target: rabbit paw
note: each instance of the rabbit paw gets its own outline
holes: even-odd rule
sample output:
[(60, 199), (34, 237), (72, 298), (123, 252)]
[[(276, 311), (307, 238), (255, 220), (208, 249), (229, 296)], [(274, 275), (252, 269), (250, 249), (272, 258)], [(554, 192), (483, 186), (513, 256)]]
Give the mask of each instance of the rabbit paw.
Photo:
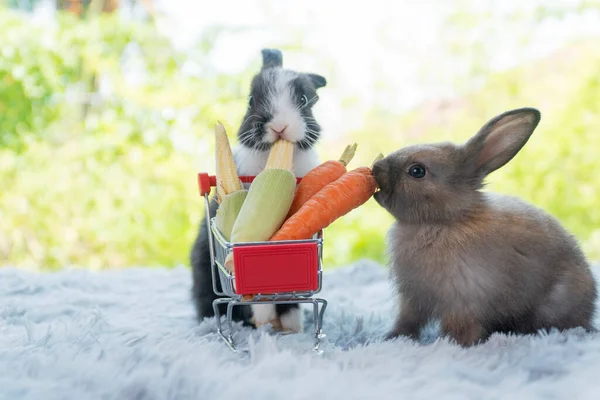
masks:
[(441, 325), (441, 329), (444, 336), (448, 336), (456, 341), (456, 343), (463, 347), (470, 347), (485, 339), (487, 335), (484, 327), (473, 318), (465, 315), (452, 315), (442, 318)]
[(400, 336), (404, 336), (416, 341), (418, 341), (423, 322), (422, 316), (417, 313), (406, 304), (402, 308), (401, 313), (393, 329), (384, 336), (384, 340), (390, 340)]

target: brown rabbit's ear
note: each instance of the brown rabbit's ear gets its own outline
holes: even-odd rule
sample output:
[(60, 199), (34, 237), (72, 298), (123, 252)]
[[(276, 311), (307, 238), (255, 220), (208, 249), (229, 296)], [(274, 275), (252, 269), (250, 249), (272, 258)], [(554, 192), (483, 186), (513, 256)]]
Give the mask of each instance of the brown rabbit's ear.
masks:
[(465, 163), (467, 167), (472, 168), (471, 172), (479, 176), (487, 175), (506, 164), (517, 154), (526, 143), (537, 126), (541, 117), (540, 112), (534, 108), (520, 108), (500, 114), (486, 123), (475, 136), (468, 140), (464, 147), (466, 156)]

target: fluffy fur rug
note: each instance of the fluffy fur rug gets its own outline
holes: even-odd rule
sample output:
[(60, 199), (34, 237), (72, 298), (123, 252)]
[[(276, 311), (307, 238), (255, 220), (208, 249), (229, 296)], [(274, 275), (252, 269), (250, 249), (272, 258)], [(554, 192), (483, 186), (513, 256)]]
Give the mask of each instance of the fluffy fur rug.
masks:
[(140, 268), (98, 273), (74, 270), (48, 274), (33, 274), (10, 268), (0, 269), (0, 399), (20, 400), (89, 399), (237, 399), (500, 399), (597, 399), (600, 394), (600, 335), (586, 335), (577, 330), (534, 337), (495, 335), (485, 344), (465, 350), (443, 339), (435, 339), (436, 327), (430, 327), (424, 343), (418, 344), (404, 340), (382, 343), (380, 338), (393, 321), (394, 297), (387, 280), (387, 269), (367, 261), (326, 273), (321, 296), (329, 301), (324, 327), (327, 336), (322, 357), (312, 353), (310, 309), (305, 309), (307, 334), (274, 337), (266, 330), (253, 331), (239, 327), (236, 339), (250, 348), (249, 354), (233, 354), (214, 332), (214, 320), (196, 324), (189, 294), (191, 282), (189, 271), (183, 267), (173, 270)]

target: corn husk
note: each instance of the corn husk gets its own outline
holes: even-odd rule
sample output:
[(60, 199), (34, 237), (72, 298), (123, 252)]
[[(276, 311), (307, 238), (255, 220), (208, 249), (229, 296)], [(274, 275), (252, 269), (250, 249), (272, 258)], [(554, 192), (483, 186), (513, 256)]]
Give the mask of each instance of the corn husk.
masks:
[(258, 174), (250, 186), (248, 193), (232, 229), (231, 238), (232, 242), (267, 241), (279, 228), (283, 222), (292, 203), (296, 187), (296, 178), (292, 171), (293, 159), (293, 143), (282, 140), (278, 140), (274, 145), (270, 153), (265, 169)]
[(260, 173), (252, 183), (231, 232), (231, 239), (232, 243), (243, 242), (267, 241), (280, 227), (284, 220), (291, 205), (296, 187), (296, 179), (291, 171), (279, 169), (269, 169)]
[[(250, 187), (232, 228), (230, 241), (233, 243), (263, 241), (267, 241), (282, 225), (292, 204), (296, 188), (296, 178), (292, 170), (294, 144), (280, 139), (272, 148), (265, 169), (256, 176)], [(231, 253), (224, 266), (233, 273), (233, 262)]]
[(215, 223), (225, 240), (231, 241), (231, 235), (234, 224), (245, 200), (249, 191), (243, 189), (227, 195), (223, 199), (217, 210), (215, 218)]

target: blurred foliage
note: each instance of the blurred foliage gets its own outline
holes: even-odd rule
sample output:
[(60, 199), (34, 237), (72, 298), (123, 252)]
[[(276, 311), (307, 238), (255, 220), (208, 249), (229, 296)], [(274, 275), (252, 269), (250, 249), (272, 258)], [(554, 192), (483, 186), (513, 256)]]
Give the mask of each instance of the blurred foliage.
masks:
[[(203, 210), (196, 186), (196, 172), (213, 166), (212, 126), (217, 119), (223, 120), (232, 138), (243, 114), (250, 76), (257, 68), (259, 59), (242, 74), (227, 77), (212, 68), (206, 57), (219, 30), (213, 31), (192, 52), (180, 53), (149, 23), (137, 23), (106, 15), (82, 21), (63, 13), (51, 24), (34, 23), (29, 17), (0, 8), (0, 217), (0, 263), (50, 270), (70, 265), (96, 269), (136, 265), (155, 266), (186, 264)], [(542, 109), (543, 121), (523, 152), (510, 164), (490, 177), (489, 189), (519, 195), (553, 213), (582, 241), (590, 258), (600, 259), (600, 183), (594, 172), (599, 168), (600, 141), (594, 135), (600, 123), (600, 50), (595, 44), (579, 43), (550, 58), (521, 68), (486, 76), (485, 85), (459, 99), (425, 104), (405, 115), (393, 115), (373, 109), (364, 126), (347, 135), (360, 146), (352, 166), (369, 165), (378, 152), (426, 140), (465, 140), (491, 117), (507, 109), (530, 105)], [(393, 219), (372, 201), (342, 218), (325, 231), (325, 267), (339, 266), (365, 257), (385, 263), (385, 234)], [(322, 158), (337, 158), (344, 146), (321, 146)], [(131, 68), (140, 68), (144, 74), (128, 75)]]
[[(542, 113), (542, 119), (531, 139), (518, 155), (507, 165), (489, 176), (486, 190), (515, 195), (533, 203), (555, 216), (580, 240), (587, 255), (594, 260), (600, 259), (600, 179), (597, 173), (600, 167), (600, 141), (597, 134), (600, 118), (600, 49), (595, 41), (581, 41), (557, 52), (552, 56), (517, 69), (490, 75), (482, 88), (459, 99), (431, 102), (401, 117), (373, 111), (365, 128), (353, 133), (354, 139), (361, 144), (363, 153), (374, 154), (378, 151), (426, 141), (447, 141), (464, 142), (488, 120), (505, 110), (527, 106), (537, 107)], [(385, 237), (381, 226), (388, 226), (393, 220), (383, 213), (372, 199), (352, 217), (336, 221), (328, 231), (329, 238), (341, 241), (332, 247), (352, 249), (343, 258), (342, 263), (364, 255), (382, 260), (381, 243)], [(386, 132), (386, 135), (374, 135), (373, 132)], [(350, 243), (342, 238), (343, 234), (350, 239)], [(368, 163), (363, 157), (359, 162)]]
[(70, 52), (63, 55), (62, 50), (69, 45), (68, 38), (54, 30), (46, 29), (24, 23), (20, 15), (13, 13), (1, 12), (0, 17), (0, 42), (2, 46), (0, 50), (0, 116), (0, 145), (15, 148), (22, 146), (22, 141), (27, 133), (41, 132), (52, 122), (56, 121), (61, 115), (62, 110), (60, 97), (64, 92), (64, 85), (77, 79), (77, 60), (76, 53)]
[[(58, 268), (67, 264), (93, 268), (118, 267), (132, 265), (173, 265), (187, 262), (187, 256), (202, 210), (197, 192), (195, 160), (208, 154), (212, 145), (206, 138), (215, 114), (228, 121), (235, 118), (230, 110), (243, 109), (246, 76), (227, 77), (215, 74), (204, 61), (205, 44), (201, 43), (197, 54), (180, 54), (149, 24), (126, 22), (115, 16), (105, 15), (82, 22), (69, 14), (60, 13), (56, 24), (36, 25), (26, 15), (0, 10), (0, 41), (3, 53), (0, 63), (0, 122), (0, 221), (0, 258), (1, 262), (32, 268)], [(102, 99), (86, 93), (90, 78), (95, 76)], [(134, 82), (127, 73), (132, 64), (143, 69)], [(190, 73), (175, 73), (182, 68)], [(125, 64), (123, 54), (129, 54)]]

